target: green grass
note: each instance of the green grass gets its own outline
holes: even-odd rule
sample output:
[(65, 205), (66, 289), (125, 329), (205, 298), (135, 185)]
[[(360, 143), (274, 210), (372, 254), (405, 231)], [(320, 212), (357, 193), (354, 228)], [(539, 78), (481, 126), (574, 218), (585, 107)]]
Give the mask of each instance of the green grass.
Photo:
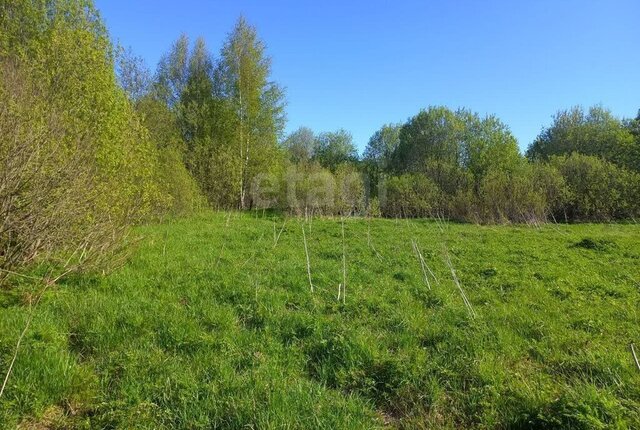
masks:
[[(283, 219), (241, 214), (212, 213), (137, 229), (144, 238), (125, 267), (106, 277), (80, 275), (66, 279), (44, 296), (21, 348), (0, 407), (0, 428), (253, 428), (368, 429), (381, 427), (414, 428), (548, 428), (569, 429), (640, 428), (640, 374), (629, 351), (632, 342), (640, 353), (640, 229), (634, 225), (590, 225), (529, 227), (440, 224), (430, 221), (345, 219), (346, 302), (337, 302), (338, 285), (342, 280), (342, 240), (340, 219), (324, 219), (305, 224), (315, 291), (310, 292), (300, 220), (289, 219), (275, 248), (273, 230), (282, 228)], [(3, 377), (28, 314), (28, 295), (34, 288), (24, 284), (0, 294), (0, 367)], [(417, 242), (427, 265), (436, 274), (428, 290), (418, 259), (412, 249), (412, 239)], [(445, 262), (447, 253), (476, 316), (472, 318)]]

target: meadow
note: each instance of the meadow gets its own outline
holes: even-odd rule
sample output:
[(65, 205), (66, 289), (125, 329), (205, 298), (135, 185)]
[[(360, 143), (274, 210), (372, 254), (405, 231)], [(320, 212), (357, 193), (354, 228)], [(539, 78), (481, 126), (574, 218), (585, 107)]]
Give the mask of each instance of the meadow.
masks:
[(389, 428), (566, 429), (640, 428), (640, 373), (630, 347), (640, 350), (640, 230), (636, 224), (547, 224), (540, 226), (481, 226), (440, 221), (348, 218), (295, 219), (274, 214), (210, 212), (135, 228), (140, 239), (125, 265), (111, 274), (72, 274), (47, 291), (36, 308), (28, 307), (40, 287), (25, 280), (0, 293), (0, 366), (3, 378), (31, 308), (34, 313), (0, 403), (0, 428), (42, 429), (77, 428), (135, 429), (266, 428), (353, 429)]

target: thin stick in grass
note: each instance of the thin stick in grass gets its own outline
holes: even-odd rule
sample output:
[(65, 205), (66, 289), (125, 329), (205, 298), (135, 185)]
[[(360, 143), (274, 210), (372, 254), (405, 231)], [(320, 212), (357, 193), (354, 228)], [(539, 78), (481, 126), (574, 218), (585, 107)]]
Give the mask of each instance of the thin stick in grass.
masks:
[(259, 246), (259, 245), (262, 241), (265, 235), (263, 232), (255, 244), (254, 250), (253, 252), (248, 259), (246, 259), (240, 267), (240, 269), (244, 268), (249, 262), (255, 258), (258, 252)]
[(426, 269), (429, 273), (437, 285), (439, 281), (437, 277), (436, 277), (434, 273), (426, 263), (420, 250), (419, 246), (417, 242), (415, 242), (416, 244), (416, 249), (420, 258), (421, 262), (423, 266), (423, 270), (425, 267)]
[(310, 264), (310, 260), (309, 255), (307, 243), (306, 236), (304, 228), (304, 224), (302, 224), (302, 228), (304, 247), (305, 249), (306, 259), (308, 278), (310, 286), (311, 292), (315, 291), (314, 290), (314, 287), (312, 281)]
[[(281, 235), (285, 227), (286, 223), (286, 218), (279, 232), (275, 238), (273, 247), (274, 249), (277, 245), (279, 241)], [(275, 227), (275, 224), (274, 225)], [(275, 230), (274, 231), (275, 233)]]
[(222, 258), (225, 247), (225, 243), (223, 243), (221, 247), (221, 249), (218, 257), (215, 264), (214, 269), (218, 269), (217, 268)]
[(344, 219), (342, 219), (341, 222), (342, 239), (343, 263), (343, 272), (342, 295), (343, 303), (346, 303), (346, 257), (345, 242), (344, 223)]
[(638, 369), (639, 371), (640, 369), (640, 363), (636, 354), (635, 348), (634, 347), (634, 343), (630, 344), (631, 351), (636, 365)]
[(445, 256), (447, 265), (450, 269), (453, 279), (460, 293), (465, 305), (467, 308), (472, 318), (476, 318), (476, 314), (461, 285), (459, 281), (450, 259), (448, 252), (447, 251)]
[(423, 258), (419, 248), (415, 240), (412, 239), (412, 245), (414, 252), (420, 263), (423, 275), (423, 279), (429, 290), (431, 290), (431, 285), (429, 281), (427, 272), (426, 268), (426, 264)]

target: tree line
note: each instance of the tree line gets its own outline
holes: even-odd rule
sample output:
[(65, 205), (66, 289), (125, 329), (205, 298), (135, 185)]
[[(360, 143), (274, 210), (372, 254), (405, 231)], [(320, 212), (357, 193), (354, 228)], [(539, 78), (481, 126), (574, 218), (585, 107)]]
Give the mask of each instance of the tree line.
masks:
[[(324, 185), (313, 187), (298, 186), (296, 190), (309, 190), (308, 195), (292, 200), (288, 191), (277, 202), (282, 208), (299, 212), (301, 200), (306, 210), (343, 215), (354, 214), (391, 217), (436, 217), (476, 223), (523, 223), (630, 220), (640, 215), (640, 111), (636, 118), (620, 120), (603, 107), (595, 106), (585, 111), (581, 106), (558, 112), (550, 126), (544, 129), (523, 155), (520, 151), (517, 141), (506, 125), (493, 115), (483, 117), (467, 109), (452, 110), (446, 107), (432, 106), (419, 112), (404, 123), (383, 125), (369, 140), (362, 157), (358, 158), (350, 135), (344, 131), (316, 134), (304, 127), (290, 134), (281, 144), (288, 154), (288, 162), (309, 181)], [(334, 191), (318, 194), (318, 189)]]
[(0, 280), (17, 269), (46, 262), (47, 270), (58, 273), (113, 265), (114, 257), (129, 241), (129, 226), (159, 217), (181, 215), (209, 207), (216, 209), (273, 209), (299, 215), (385, 216), (390, 217), (439, 217), (474, 222), (604, 221), (637, 217), (640, 211), (640, 118), (620, 120), (603, 107), (577, 108), (559, 112), (523, 155), (508, 127), (495, 116), (482, 117), (469, 110), (429, 106), (402, 124), (385, 124), (370, 139), (361, 157), (348, 130), (316, 133), (305, 126), (285, 137), (286, 105), (283, 88), (272, 80), (270, 57), (255, 28), (241, 16), (214, 56), (202, 38), (178, 37), (152, 73), (136, 54), (113, 44), (92, 0), (0, 0)]
[(519, 151), (517, 142), (506, 125), (494, 116), (483, 117), (464, 109), (455, 111), (442, 107), (432, 107), (422, 111), (402, 125), (388, 125), (381, 128), (369, 141), (363, 162), (370, 183), (375, 185), (383, 181), (386, 189), (386, 197), (381, 207), (382, 213), (388, 216), (443, 216), (464, 221), (479, 222), (605, 221), (636, 218), (640, 212), (639, 198), (640, 192), (640, 142), (637, 131), (640, 120), (640, 114), (633, 120), (619, 120), (603, 107), (595, 106), (586, 111), (579, 107), (557, 113), (551, 125), (542, 131), (523, 156)]

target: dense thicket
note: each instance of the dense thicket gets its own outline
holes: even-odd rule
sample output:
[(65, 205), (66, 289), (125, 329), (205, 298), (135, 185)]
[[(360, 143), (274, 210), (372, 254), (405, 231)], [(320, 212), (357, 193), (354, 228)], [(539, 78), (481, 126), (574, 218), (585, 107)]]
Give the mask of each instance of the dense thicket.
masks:
[(399, 127), (385, 126), (372, 137), (365, 151), (365, 164), (369, 182), (377, 187), (382, 214), (388, 216), (438, 216), (476, 222), (540, 222), (548, 220), (606, 220), (635, 218), (640, 213), (639, 194), (640, 177), (637, 172), (638, 136), (638, 119), (621, 121), (601, 107), (592, 107), (586, 115), (580, 107), (558, 113), (551, 127), (545, 129), (527, 151), (527, 159), (520, 154), (516, 140), (505, 125), (492, 115), (484, 118), (466, 110), (452, 111), (443, 107), (432, 107), (422, 111)]
[[(438, 217), (483, 223), (608, 220), (633, 219), (640, 214), (640, 178), (637, 167), (639, 118), (621, 121), (601, 107), (592, 107), (586, 115), (580, 107), (558, 113), (550, 127), (542, 132), (524, 156), (520, 153), (517, 142), (507, 126), (494, 116), (482, 117), (464, 108), (454, 111), (444, 107), (431, 107), (420, 112), (405, 123), (384, 125), (371, 138), (361, 160), (356, 159), (351, 139), (338, 139), (344, 132), (315, 136), (311, 130), (303, 127), (287, 137), (282, 144), (297, 172), (286, 179), (287, 186), (296, 190), (270, 202), (285, 209), (315, 213), (377, 215), (392, 217)], [(335, 172), (349, 170), (348, 182)], [(362, 190), (362, 195), (355, 195), (354, 190)]]
[(0, 6), (0, 65), (2, 77), (0, 84), (0, 206), (1, 210), (0, 245), (0, 268), (3, 274), (31, 263), (46, 261), (65, 271), (106, 261), (105, 256), (119, 245), (128, 225), (151, 214), (152, 210), (168, 204), (158, 185), (158, 156), (145, 130), (115, 80), (111, 45), (96, 10), (89, 1), (42, 1), (1, 1)]

